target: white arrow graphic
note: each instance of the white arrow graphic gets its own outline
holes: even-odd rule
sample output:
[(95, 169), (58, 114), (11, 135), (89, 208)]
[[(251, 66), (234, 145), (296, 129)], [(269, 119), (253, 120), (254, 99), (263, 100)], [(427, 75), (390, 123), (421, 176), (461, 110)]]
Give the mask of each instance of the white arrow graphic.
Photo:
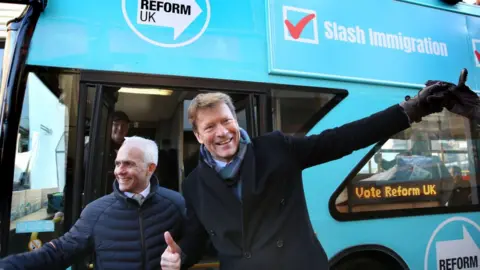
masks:
[(440, 241), (436, 243), (437, 268), (438, 270), (471, 269), (480, 269), (480, 250), (477, 245), (468, 232), (464, 225), (463, 227), (463, 239), (446, 241)]
[(171, 0), (167, 1), (149, 0), (138, 0), (137, 24), (150, 25), (164, 27), (169, 27), (174, 29), (174, 39), (175, 41), (202, 12), (202, 10), (195, 0)]

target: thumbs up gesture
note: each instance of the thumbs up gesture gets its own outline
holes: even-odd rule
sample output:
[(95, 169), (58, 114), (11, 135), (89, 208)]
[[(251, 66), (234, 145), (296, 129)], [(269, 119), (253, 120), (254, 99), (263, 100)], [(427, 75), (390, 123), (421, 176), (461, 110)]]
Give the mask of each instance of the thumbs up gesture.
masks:
[(161, 257), (161, 261), (160, 263), (162, 270), (178, 270), (180, 269), (181, 261), (181, 249), (173, 239), (169, 232), (165, 232), (164, 235), (165, 241), (168, 245)]

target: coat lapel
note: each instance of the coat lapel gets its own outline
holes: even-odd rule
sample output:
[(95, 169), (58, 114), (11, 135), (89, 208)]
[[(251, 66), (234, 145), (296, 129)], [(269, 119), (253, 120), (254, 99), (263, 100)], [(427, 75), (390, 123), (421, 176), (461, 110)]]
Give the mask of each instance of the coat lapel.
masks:
[(261, 189), (258, 185), (256, 177), (256, 166), (254, 150), (252, 144), (249, 144), (243, 162), (240, 173), (242, 184), (242, 209), (243, 217), (242, 221), (245, 235), (243, 236), (245, 247), (250, 247), (252, 242), (252, 238), (256, 234), (249, 232), (250, 224), (252, 220), (252, 215), (254, 211), (257, 200), (260, 199), (259, 194)]
[(254, 150), (252, 144), (248, 144), (246, 153), (240, 169), (240, 177), (242, 188), (242, 201), (238, 200), (233, 191), (219, 176), (215, 171), (202, 160), (199, 160), (200, 172), (200, 176), (205, 184), (212, 192), (213, 196), (218, 197), (219, 201), (225, 202), (226, 208), (232, 207), (239, 208), (243, 206), (246, 210), (252, 203), (256, 193), (260, 191), (259, 187), (257, 187), (255, 177), (255, 159)]
[(249, 209), (250, 204), (255, 196), (258, 189), (256, 183), (255, 174), (256, 176), (255, 169), (256, 171), (255, 164), (255, 159), (254, 150), (252, 144), (248, 144), (242, 166), (240, 169), (240, 177), (242, 184), (242, 198), (243, 204), (246, 209)]
[(217, 198), (221, 203), (224, 203), (226, 209), (241, 209), (241, 203), (234, 194), (233, 190), (226, 185), (217, 173), (202, 160), (199, 160), (200, 176), (205, 186), (209, 189), (212, 196)]

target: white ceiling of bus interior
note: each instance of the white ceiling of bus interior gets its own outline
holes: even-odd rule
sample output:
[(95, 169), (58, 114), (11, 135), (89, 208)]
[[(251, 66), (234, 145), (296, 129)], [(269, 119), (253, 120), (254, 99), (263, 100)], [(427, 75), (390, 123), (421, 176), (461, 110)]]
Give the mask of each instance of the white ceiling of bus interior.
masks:
[(115, 106), (115, 110), (122, 110), (128, 115), (131, 121), (144, 122), (157, 122), (161, 120), (167, 120), (173, 117), (179, 103), (185, 99), (187, 93), (182, 91), (173, 91), (172, 95), (168, 96), (152, 95), (141, 94), (121, 93)]

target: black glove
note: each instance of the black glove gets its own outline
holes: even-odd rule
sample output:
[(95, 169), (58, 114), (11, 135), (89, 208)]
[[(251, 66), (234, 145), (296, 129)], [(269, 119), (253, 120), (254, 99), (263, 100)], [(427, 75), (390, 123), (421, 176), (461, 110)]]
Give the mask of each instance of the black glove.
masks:
[(478, 95), (465, 85), (468, 73), (466, 69), (464, 69), (461, 74), (458, 85), (457, 86), (450, 84), (451, 97), (448, 101), (446, 108), (450, 111), (454, 113), (468, 118), (471, 120), (480, 120), (480, 99)]
[(454, 84), (442, 81), (436, 81), (430, 80), (426, 82), (426, 87), (419, 91), (418, 95), (412, 98), (407, 96), (405, 101), (400, 104), (401, 105), (412, 122), (420, 122), (423, 117), (432, 113), (441, 112), (445, 108), (452, 112), (466, 117), (470, 119), (476, 118), (480, 120), (480, 98), (467, 86), (465, 84), (467, 76), (467, 70), (463, 69), (461, 74), (458, 86)]

